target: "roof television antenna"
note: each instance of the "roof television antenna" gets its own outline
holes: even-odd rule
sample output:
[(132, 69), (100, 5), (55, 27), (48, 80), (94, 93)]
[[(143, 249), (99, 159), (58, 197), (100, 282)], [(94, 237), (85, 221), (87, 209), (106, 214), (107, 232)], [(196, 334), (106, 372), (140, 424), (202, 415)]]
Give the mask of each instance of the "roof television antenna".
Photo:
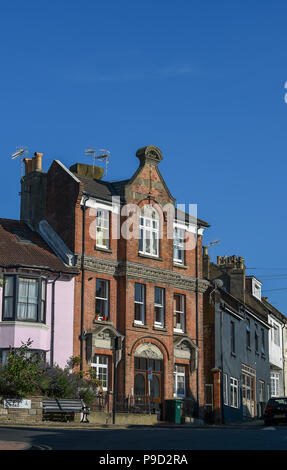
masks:
[(104, 149), (97, 149), (89, 148), (85, 150), (85, 154), (93, 157), (93, 169), (95, 165), (95, 160), (102, 161), (100, 162), (105, 162), (105, 176), (107, 176), (107, 168), (109, 161), (110, 156), (110, 152), (108, 150)]
[(23, 156), (28, 153), (28, 149), (21, 146), (22, 147), (16, 147), (16, 152), (11, 155), (12, 160), (13, 160), (19, 157), (21, 158), (21, 179), (23, 176)]
[(213, 241), (207, 244), (207, 248), (208, 247), (210, 246), (211, 248), (210, 259), (212, 259), (212, 253), (213, 255), (212, 251), (212, 247), (220, 242), (220, 240), (216, 240), (214, 241)]

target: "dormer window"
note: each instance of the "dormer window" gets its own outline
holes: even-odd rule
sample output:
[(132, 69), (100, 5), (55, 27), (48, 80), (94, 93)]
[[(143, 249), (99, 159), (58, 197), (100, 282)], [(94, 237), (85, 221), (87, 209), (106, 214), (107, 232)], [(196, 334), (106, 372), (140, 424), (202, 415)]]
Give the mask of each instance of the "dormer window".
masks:
[(140, 235), (139, 252), (146, 255), (155, 256), (159, 256), (159, 217), (156, 210), (150, 205), (146, 205), (141, 209), (140, 220)]
[(255, 278), (253, 276), (252, 281), (252, 295), (261, 300), (261, 288), (262, 284)]

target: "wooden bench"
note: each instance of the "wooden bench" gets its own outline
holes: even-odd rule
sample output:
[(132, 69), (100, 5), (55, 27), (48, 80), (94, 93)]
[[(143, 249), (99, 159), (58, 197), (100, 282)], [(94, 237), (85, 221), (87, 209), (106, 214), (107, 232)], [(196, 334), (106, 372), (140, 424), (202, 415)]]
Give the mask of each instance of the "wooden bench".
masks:
[(67, 422), (74, 419), (75, 413), (81, 413), (81, 422), (89, 422), (87, 417), (90, 411), (82, 399), (43, 399), (42, 402), (43, 416), (43, 420), (47, 420), (50, 416), (50, 420), (54, 414), (58, 417)]

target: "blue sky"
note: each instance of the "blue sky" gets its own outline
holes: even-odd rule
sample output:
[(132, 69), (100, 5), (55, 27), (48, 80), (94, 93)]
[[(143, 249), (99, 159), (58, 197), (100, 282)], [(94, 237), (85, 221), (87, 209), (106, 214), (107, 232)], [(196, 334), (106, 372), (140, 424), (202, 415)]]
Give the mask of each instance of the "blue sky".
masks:
[(108, 148), (111, 152), (108, 179), (114, 180), (128, 177), (137, 169), (136, 149), (146, 145), (156, 145), (162, 150), (164, 158), (160, 168), (170, 190), (179, 203), (198, 203), (198, 216), (212, 224), (205, 234), (205, 244), (219, 238), (220, 243), (213, 248), (212, 255), (239, 255), (244, 257), (249, 274), (254, 273), (264, 284), (264, 293), (275, 306), (287, 314), (287, 290), (273, 290), (287, 287), (286, 209), (287, 105), (284, 100), (287, 77), (287, 5), (285, 1), (227, 0), (136, 1), (58, 0), (7, 0), (0, 3), (0, 42), (1, 76), (0, 80), (1, 156), (1, 217), (19, 218), (20, 163), (9, 158), (19, 144), (27, 146), (31, 155), (36, 151), (44, 153), (44, 168), (48, 169), (54, 158), (59, 159), (68, 166), (76, 162), (88, 162), (83, 150), (88, 147)]

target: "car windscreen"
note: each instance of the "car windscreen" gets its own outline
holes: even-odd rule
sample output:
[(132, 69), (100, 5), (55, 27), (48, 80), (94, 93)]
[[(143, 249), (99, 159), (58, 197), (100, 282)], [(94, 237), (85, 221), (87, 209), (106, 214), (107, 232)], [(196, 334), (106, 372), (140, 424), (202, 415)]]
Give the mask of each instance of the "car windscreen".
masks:
[(274, 408), (278, 407), (283, 406), (281, 405), (287, 406), (287, 398), (280, 398), (276, 399), (273, 399), (269, 400), (268, 405), (269, 406), (276, 407)]

